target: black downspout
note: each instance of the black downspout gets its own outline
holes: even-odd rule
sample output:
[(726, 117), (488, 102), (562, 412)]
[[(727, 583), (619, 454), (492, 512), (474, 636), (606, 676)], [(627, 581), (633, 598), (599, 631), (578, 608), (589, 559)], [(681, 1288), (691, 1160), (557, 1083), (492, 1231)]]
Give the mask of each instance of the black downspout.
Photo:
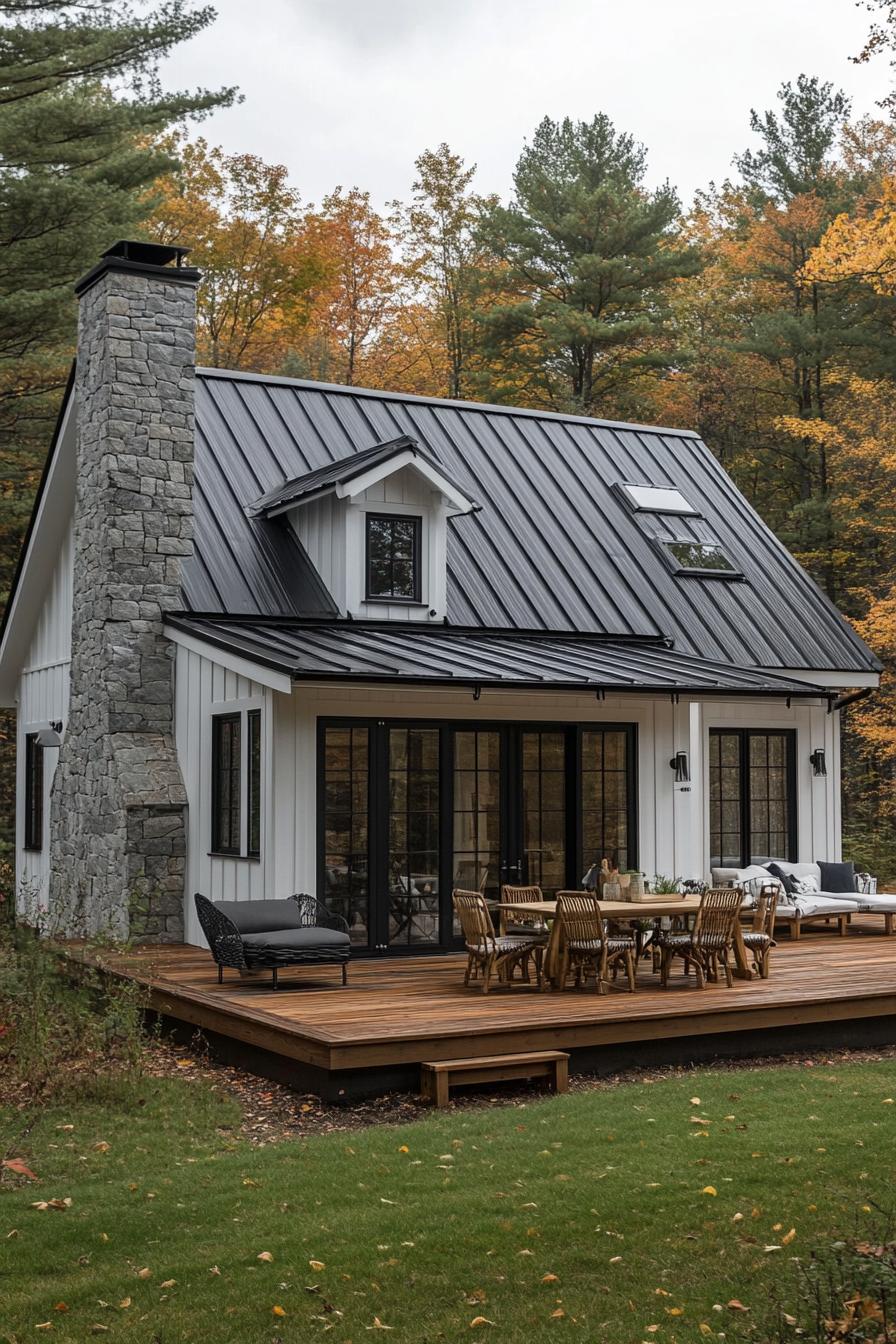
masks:
[(839, 697), (829, 704), (829, 713), (841, 710), (850, 705), (868, 697), (875, 688), (869, 687), (865, 687)]

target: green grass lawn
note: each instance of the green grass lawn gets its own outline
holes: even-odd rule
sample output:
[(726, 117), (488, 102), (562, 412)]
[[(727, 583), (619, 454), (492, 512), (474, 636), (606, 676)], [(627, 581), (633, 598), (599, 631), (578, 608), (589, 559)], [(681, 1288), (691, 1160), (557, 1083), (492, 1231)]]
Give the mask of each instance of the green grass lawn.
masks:
[[(163, 1344), (184, 1340), (231, 1344), (328, 1338), (343, 1344), (378, 1338), (382, 1326), (395, 1341), (552, 1339), (566, 1332), (588, 1344), (739, 1338), (752, 1326), (763, 1339), (775, 1297), (796, 1311), (796, 1258), (839, 1237), (874, 1236), (892, 1196), (896, 1145), (896, 1068), (887, 1062), (696, 1073), (514, 1106), (468, 1109), (399, 1128), (385, 1127), (252, 1148), (239, 1137), (236, 1107), (197, 1081), (147, 1082), (138, 1102), (122, 1110), (81, 1105), (3, 1117), (2, 1146), (24, 1155), (40, 1182), (0, 1188), (0, 1339), (23, 1342), (47, 1334), (62, 1342), (100, 1337)], [(72, 1200), (64, 1212), (30, 1206), (53, 1198)], [(748, 1313), (726, 1306), (738, 1298)]]

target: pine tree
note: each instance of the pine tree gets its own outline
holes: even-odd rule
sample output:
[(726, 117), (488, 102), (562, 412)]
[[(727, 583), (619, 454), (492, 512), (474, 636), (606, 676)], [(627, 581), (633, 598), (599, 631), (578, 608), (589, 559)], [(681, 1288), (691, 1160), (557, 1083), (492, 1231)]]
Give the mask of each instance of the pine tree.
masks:
[(215, 17), (211, 8), (193, 9), (186, 0), (168, 0), (142, 15), (127, 3), (66, 3), (62, 0), (13, 0), (0, 5), (0, 280), (0, 506), (0, 594), (6, 593), (74, 343), (75, 308), (70, 287), (109, 244), (140, 229), (147, 186), (173, 165), (170, 156), (156, 146), (159, 133), (187, 117), (197, 117), (234, 99), (234, 90), (163, 93), (158, 84), (156, 64), (171, 48), (203, 31)]
[(499, 283), (504, 292), (483, 319), (485, 349), (494, 364), (485, 390), (497, 400), (514, 400), (590, 413), (618, 406), (644, 372), (674, 363), (667, 327), (667, 303), (672, 282), (698, 269), (697, 253), (675, 236), (680, 203), (668, 183), (651, 192), (644, 185), (646, 157), (644, 148), (601, 113), (588, 122), (543, 120), (518, 161), (514, 177), (515, 198), (508, 207), (493, 202), (485, 211), (479, 235), (498, 265)]

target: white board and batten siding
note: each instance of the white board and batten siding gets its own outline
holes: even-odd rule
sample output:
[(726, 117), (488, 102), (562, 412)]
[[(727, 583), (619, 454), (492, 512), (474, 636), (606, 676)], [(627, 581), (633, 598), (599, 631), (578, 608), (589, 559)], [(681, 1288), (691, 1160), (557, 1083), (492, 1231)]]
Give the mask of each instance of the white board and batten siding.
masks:
[(67, 721), (70, 683), (72, 604), (73, 532), (71, 525), (67, 532), (36, 620), (30, 646), (20, 675), (17, 708), (17, 762), (16, 877), (17, 904), (24, 916), (35, 917), (47, 904), (49, 869), (49, 797), (58, 751), (51, 749), (44, 750), (44, 842), (41, 850), (24, 849), (25, 747), (26, 736), (48, 726), (53, 721)]
[[(214, 900), (240, 900), (261, 899), (272, 894), (267, 888), (269, 855), (272, 840), (271, 801), (274, 793), (271, 775), (275, 753), (272, 742), (271, 689), (193, 650), (178, 645), (176, 655), (176, 700), (175, 731), (179, 759), (188, 799), (188, 829), (185, 904), (185, 936), (188, 943), (204, 943), (195, 913), (194, 893), (198, 891)], [(252, 710), (261, 710), (261, 833), (260, 858), (213, 855), (212, 851), (212, 717), (219, 714)], [(241, 775), (244, 782), (247, 776), (247, 733), (242, 732), (241, 741), (243, 757)], [(245, 805), (241, 810), (244, 836), (247, 822)]]

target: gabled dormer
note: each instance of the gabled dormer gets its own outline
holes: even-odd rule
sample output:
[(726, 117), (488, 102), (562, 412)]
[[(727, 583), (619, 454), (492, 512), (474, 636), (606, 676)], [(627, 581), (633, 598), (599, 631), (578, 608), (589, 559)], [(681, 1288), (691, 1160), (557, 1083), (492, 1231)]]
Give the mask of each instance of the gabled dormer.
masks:
[(449, 517), (476, 512), (479, 506), (412, 437), (401, 436), (297, 477), (258, 500), (249, 511), (253, 517), (282, 518), (293, 527), (343, 616), (356, 618), (432, 621), (445, 618), (447, 602), (447, 525)]

